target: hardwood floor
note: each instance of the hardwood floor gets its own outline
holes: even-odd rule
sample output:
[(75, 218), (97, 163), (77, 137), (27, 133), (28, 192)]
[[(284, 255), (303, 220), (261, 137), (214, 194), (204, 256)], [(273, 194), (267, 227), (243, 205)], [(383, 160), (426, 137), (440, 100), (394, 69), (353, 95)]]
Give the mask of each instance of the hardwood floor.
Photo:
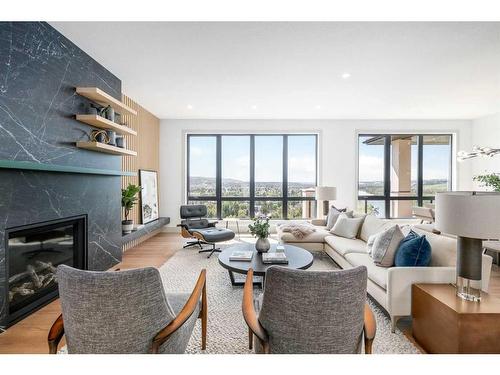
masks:
[[(48, 353), (47, 336), (49, 330), (52, 324), (59, 315), (61, 310), (59, 300), (56, 300), (8, 329), (3, 333), (0, 334), (0, 353), (7, 354), (5, 353), (17, 354), (22, 353), (27, 354)], [(179, 249), (181, 249), (184, 242), (180, 235), (174, 234), (160, 233), (135, 247), (126, 251), (123, 255), (123, 261), (112, 268), (128, 269), (148, 266), (159, 267), (163, 264)]]
[[(48, 349), (46, 340), (49, 328), (60, 313), (60, 305), (58, 300), (56, 300), (10, 328), (0, 335), (0, 353), (47, 353)], [(159, 267), (169, 259), (177, 250), (182, 249), (185, 240), (177, 234), (171, 233), (161, 233), (151, 238), (134, 248), (128, 250), (124, 253), (122, 262), (113, 268), (127, 269), (148, 266)], [(500, 296), (500, 270), (497, 265), (493, 265), (490, 286), (490, 294)], [(400, 327), (411, 341), (411, 323), (402, 321)]]

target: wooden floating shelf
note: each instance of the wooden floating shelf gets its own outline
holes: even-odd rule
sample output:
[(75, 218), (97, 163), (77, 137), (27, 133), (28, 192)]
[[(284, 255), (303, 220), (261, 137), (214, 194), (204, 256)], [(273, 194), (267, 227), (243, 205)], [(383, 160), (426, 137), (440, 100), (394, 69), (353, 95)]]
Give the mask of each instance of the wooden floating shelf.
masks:
[(125, 155), (136, 156), (137, 152), (130, 150), (109, 145), (104, 143), (96, 142), (90, 142), (84, 141), (86, 142), (77, 142), (76, 145), (79, 148), (85, 149), (93, 151), (111, 154), (116, 155)]
[(117, 112), (121, 114), (137, 115), (136, 111), (120, 101), (98, 88), (96, 87), (76, 87), (76, 93), (89, 99), (103, 106), (110, 106)]
[(101, 116), (93, 114), (76, 114), (76, 120), (80, 121), (87, 124), (97, 128), (108, 130), (114, 130), (117, 134), (126, 135), (131, 135), (136, 136), (138, 132), (128, 127), (123, 125), (117, 124)]

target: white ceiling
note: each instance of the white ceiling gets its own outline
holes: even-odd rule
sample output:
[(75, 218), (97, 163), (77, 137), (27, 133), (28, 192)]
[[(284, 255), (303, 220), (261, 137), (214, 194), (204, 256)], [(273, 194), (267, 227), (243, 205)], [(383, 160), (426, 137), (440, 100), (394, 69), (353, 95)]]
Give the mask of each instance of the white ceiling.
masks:
[[(124, 92), (160, 118), (222, 118), (399, 119), (469, 119), (500, 111), (500, 23), (346, 23), (338, 22), (316, 23), (256, 23), (86, 22), (51, 22), (53, 26), (121, 79)], [(350, 73), (350, 79), (341, 78), (343, 73)]]

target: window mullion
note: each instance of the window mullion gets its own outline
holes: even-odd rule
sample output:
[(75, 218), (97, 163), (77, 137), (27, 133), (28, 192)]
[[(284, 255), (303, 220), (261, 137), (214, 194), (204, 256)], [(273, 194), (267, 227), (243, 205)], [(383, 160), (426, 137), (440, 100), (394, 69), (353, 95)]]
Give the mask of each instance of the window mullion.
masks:
[(390, 172), (391, 164), (390, 166), (391, 160), (391, 135), (385, 135), (384, 148), (384, 186), (385, 208), (385, 217), (390, 219), (390, 197), (391, 183), (390, 176), (391, 176)]
[(255, 214), (255, 135), (250, 135), (250, 185), (249, 190), (250, 194), (249, 209), (250, 218), (254, 218)]
[(424, 136), (419, 134), (418, 139), (418, 164), (417, 191), (417, 196), (418, 206), (423, 206), (423, 144)]
[(283, 197), (282, 206), (282, 215), (284, 219), (288, 219), (288, 135), (283, 135), (283, 156), (282, 160), (283, 164), (282, 192)]
[(222, 202), (221, 198), (222, 194), (221, 190), (222, 188), (222, 152), (221, 135), (217, 135), (216, 138), (216, 196), (217, 218), (222, 220)]

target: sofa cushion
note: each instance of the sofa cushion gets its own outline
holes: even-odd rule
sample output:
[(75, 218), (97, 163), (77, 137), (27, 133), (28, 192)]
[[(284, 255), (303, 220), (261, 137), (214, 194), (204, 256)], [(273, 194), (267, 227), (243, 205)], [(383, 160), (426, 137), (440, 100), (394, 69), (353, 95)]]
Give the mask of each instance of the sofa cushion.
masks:
[(349, 239), (333, 235), (325, 236), (325, 242), (331, 247), (338, 253), (343, 256), (348, 253), (354, 252), (361, 253), (366, 253), (366, 243), (358, 239)]
[(344, 212), (338, 218), (335, 224), (330, 232), (335, 235), (347, 238), (356, 238), (357, 235), (364, 219), (364, 217), (358, 217), (352, 218), (348, 217)]
[(366, 242), (368, 242), (369, 237), (382, 231), (388, 227), (388, 226), (394, 224), (383, 220), (373, 215), (367, 215), (364, 220), (363, 224), (361, 228), (360, 239)]
[(385, 267), (390, 267), (394, 265), (394, 259), (400, 243), (404, 238), (404, 236), (399, 226), (398, 225), (394, 225), (389, 228), (376, 235), (371, 250), (370, 255), (378, 266)]
[(362, 253), (347, 253), (344, 258), (353, 266), (366, 266), (368, 273), (368, 278), (373, 282), (385, 290), (387, 289), (387, 278), (388, 268), (380, 267), (376, 266), (374, 262), (366, 252)]
[(277, 230), (278, 239), (283, 242), (290, 243), (323, 243), (326, 236), (331, 236), (330, 232), (325, 229), (316, 226), (316, 231), (302, 238), (296, 238), (293, 234), (288, 232), (284, 232), (278, 229)]
[(431, 246), (432, 252), (430, 264), (431, 267), (436, 266), (445, 267), (452, 266), (456, 266), (456, 254), (457, 240), (449, 237), (445, 235), (439, 235), (417, 228), (413, 227), (413, 231), (420, 235), (425, 235), (427, 240)]

